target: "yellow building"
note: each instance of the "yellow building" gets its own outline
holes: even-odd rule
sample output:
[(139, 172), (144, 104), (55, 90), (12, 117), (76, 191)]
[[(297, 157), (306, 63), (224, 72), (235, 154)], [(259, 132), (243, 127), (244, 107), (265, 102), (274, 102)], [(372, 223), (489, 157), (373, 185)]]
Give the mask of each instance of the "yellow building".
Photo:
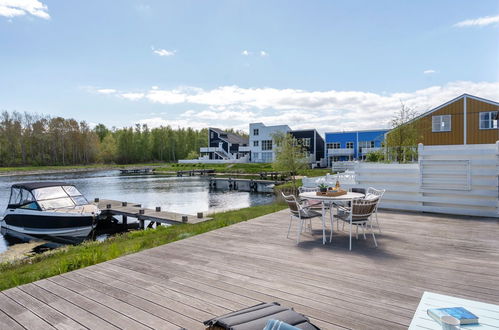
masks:
[(420, 130), (422, 137), (420, 142), (426, 145), (444, 145), (467, 144), (489, 144), (494, 143), (499, 140), (498, 116), (499, 110), (499, 103), (467, 94), (464, 94), (420, 115), (413, 120), (417, 125)]

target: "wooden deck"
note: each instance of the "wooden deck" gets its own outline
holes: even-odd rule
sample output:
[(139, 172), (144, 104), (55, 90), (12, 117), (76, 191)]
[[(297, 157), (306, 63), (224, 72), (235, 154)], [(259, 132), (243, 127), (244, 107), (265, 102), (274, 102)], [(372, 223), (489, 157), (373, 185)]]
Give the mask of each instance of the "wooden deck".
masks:
[(348, 251), (348, 236), (344, 233), (334, 234), (333, 244), (322, 245), (318, 221), (313, 236), (305, 233), (302, 243), (295, 245), (294, 241), (285, 237), (289, 218), (286, 210), (277, 213), (79, 270), (0, 292), (0, 329), (45, 328), (141, 329), (150, 328), (173, 329), (203, 329), (202, 322), (212, 317), (259, 303), (277, 301), (310, 317), (313, 322), (323, 329), (353, 328), (358, 329), (403, 329), (408, 327), (423, 292), (428, 291), (499, 304), (499, 220), (401, 213), (379, 213), (383, 233), (377, 236), (379, 247), (375, 248), (371, 239), (354, 241), (352, 253)]

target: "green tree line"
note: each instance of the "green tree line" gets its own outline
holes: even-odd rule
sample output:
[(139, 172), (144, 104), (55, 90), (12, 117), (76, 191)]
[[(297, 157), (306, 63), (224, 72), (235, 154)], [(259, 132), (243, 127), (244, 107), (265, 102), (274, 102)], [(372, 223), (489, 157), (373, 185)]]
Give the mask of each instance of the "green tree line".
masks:
[(115, 129), (109, 129), (101, 123), (92, 129), (86, 122), (58, 117), (53, 117), (24, 113), (3, 111), (0, 116), (0, 166), (76, 165), (81, 164), (104, 163), (117, 163), (122, 164), (155, 161), (171, 162), (197, 155), (200, 147), (207, 146), (208, 134), (208, 129), (196, 130), (189, 128), (173, 129), (169, 126), (150, 129), (145, 125)]

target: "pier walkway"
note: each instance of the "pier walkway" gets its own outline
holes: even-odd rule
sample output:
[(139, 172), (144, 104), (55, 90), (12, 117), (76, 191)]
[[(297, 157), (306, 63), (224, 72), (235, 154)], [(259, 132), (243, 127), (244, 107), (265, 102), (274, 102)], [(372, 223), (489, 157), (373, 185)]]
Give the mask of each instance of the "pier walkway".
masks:
[(128, 216), (139, 220), (142, 230), (144, 227), (144, 221), (149, 221), (164, 224), (170, 224), (168, 225), (183, 223), (197, 223), (213, 219), (205, 216), (201, 212), (197, 215), (182, 214), (180, 213), (165, 211), (160, 208), (153, 209), (143, 208), (141, 204), (120, 201), (103, 199), (96, 199), (94, 203), (101, 211), (103, 215), (109, 215), (113, 216), (116, 215), (123, 216), (124, 224), (126, 224)]
[(315, 222), (314, 235), (306, 233), (299, 245), (286, 237), (289, 215), (286, 210), (68, 273), (0, 292), (0, 329), (54, 329), (84, 328), (99, 329), (180, 329), (204, 329), (201, 321), (262, 302), (278, 302), (308, 316), (322, 329), (407, 329), (424, 291), (429, 291), (497, 304), (499, 300), (498, 274), (499, 270), (499, 220), (407, 213), (380, 212), (381, 234), (377, 235), (379, 247), (375, 248), (371, 239), (354, 240), (352, 252), (348, 252), (348, 234), (344, 232), (335, 233), (332, 244), (323, 245), (319, 221)]

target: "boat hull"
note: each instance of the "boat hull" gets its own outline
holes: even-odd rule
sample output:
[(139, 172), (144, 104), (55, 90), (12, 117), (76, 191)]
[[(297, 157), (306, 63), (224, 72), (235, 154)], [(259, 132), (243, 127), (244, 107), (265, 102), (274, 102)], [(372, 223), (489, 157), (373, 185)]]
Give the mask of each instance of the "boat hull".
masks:
[(67, 244), (74, 244), (79, 243), (86, 239), (95, 227), (97, 221), (95, 216), (90, 214), (78, 214), (80, 215), (55, 213), (56, 214), (46, 214), (46, 212), (24, 212), (18, 213), (13, 211), (7, 213), (1, 223), (2, 233), (23, 239), (28, 238), (42, 239)]

